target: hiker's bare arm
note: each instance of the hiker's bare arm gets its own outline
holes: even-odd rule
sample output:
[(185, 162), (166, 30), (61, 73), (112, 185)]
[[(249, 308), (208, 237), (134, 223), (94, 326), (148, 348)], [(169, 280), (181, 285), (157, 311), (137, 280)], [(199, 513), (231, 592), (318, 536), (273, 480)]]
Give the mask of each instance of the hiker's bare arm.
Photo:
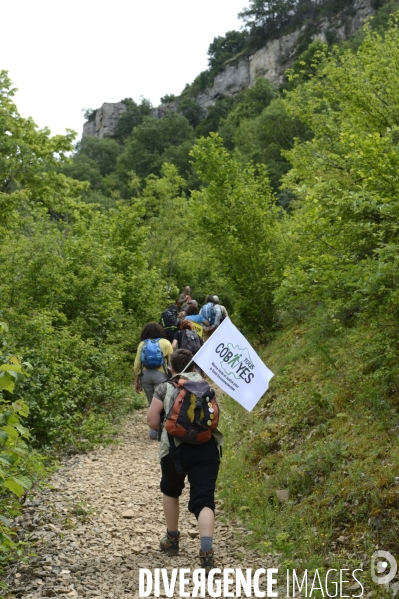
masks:
[(202, 324), (206, 326), (210, 326), (209, 320), (208, 322), (205, 318), (202, 323)]
[(162, 401), (153, 396), (152, 401), (147, 413), (147, 423), (151, 429), (156, 429), (159, 427), (161, 418), (160, 417), (162, 411), (164, 406)]
[(141, 375), (137, 375), (135, 378), (135, 389), (137, 393), (140, 393), (142, 389), (141, 385), (140, 376)]
[(178, 345), (178, 342), (175, 338), (172, 343), (172, 346), (173, 350), (177, 349)]

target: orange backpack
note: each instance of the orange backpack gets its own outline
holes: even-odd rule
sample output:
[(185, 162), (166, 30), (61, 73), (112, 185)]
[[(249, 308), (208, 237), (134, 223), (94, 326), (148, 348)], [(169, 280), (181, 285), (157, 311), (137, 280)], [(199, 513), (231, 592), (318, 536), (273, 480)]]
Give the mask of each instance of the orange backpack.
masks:
[(169, 410), (165, 419), (164, 426), (169, 435), (179, 438), (182, 442), (186, 442), (192, 444), (201, 444), (205, 443), (211, 439), (213, 431), (217, 428), (219, 417), (219, 407), (215, 398), (215, 393), (206, 381), (194, 381), (181, 379), (177, 382), (169, 381), (176, 389), (172, 396)]

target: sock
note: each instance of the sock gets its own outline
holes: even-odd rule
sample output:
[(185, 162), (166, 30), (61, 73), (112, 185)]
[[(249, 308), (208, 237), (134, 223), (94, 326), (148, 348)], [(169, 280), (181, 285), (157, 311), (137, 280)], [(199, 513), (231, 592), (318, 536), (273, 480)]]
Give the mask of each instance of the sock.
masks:
[(212, 549), (213, 541), (213, 537), (205, 536), (204, 536), (200, 538), (200, 548), (202, 552), (207, 553)]
[(167, 534), (171, 537), (175, 539), (179, 536), (179, 530), (173, 531), (171, 531), (167, 530)]

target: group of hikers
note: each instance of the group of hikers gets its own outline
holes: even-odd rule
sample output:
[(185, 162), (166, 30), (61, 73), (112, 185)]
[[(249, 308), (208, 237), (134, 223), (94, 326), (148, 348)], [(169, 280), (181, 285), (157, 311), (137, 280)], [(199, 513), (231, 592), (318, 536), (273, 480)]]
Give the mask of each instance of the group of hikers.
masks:
[(135, 388), (138, 393), (144, 391), (148, 404), (147, 422), (150, 428), (150, 440), (159, 440), (159, 460), (161, 467), (160, 489), (163, 494), (163, 507), (167, 530), (160, 542), (160, 549), (170, 556), (178, 555), (180, 535), (178, 527), (179, 509), (179, 498), (185, 485), (184, 481), (187, 474), (190, 486), (189, 511), (194, 514), (198, 522), (200, 541), (199, 561), (207, 576), (214, 565), (213, 539), (215, 516), (214, 493), (219, 467), (223, 437), (218, 428), (219, 409), (214, 392), (193, 360), (196, 353), (229, 314), (216, 295), (207, 295), (204, 305), (199, 309), (197, 301), (191, 298), (191, 289), (187, 285), (179, 298), (162, 312), (159, 322), (150, 322), (143, 327), (134, 365)]

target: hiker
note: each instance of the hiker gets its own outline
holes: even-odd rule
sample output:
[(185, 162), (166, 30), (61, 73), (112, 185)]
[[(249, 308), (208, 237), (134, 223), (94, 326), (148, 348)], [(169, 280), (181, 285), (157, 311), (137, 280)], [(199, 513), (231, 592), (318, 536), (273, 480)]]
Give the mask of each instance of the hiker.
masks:
[[(151, 322), (143, 327), (140, 337), (141, 341), (138, 347), (134, 364), (135, 388), (137, 394), (144, 390), (149, 406), (151, 403), (154, 392), (156, 386), (169, 379), (170, 356), (173, 351), (171, 344), (165, 337), (165, 332), (162, 326), (155, 322)], [(157, 431), (150, 430), (150, 439), (154, 440), (158, 438)]]
[(204, 317), (199, 314), (199, 310), (196, 301), (192, 300), (187, 309), (185, 313), (185, 320), (192, 322), (193, 328), (199, 336), (202, 341), (203, 339), (203, 332), (204, 326), (208, 326), (211, 324)]
[(187, 302), (185, 294), (181, 294), (177, 300), (176, 299), (176, 303), (178, 308), (178, 315), (179, 319), (183, 319), (184, 318), (184, 314), (183, 314), (185, 307), (186, 309)]
[(215, 321), (214, 323), (216, 329), (226, 317), (227, 318), (228, 318), (228, 314), (226, 308), (222, 305), (220, 303), (219, 297), (216, 295), (214, 295), (213, 298), (215, 313)]
[(178, 308), (176, 304), (170, 304), (162, 313), (159, 322), (160, 325), (164, 328), (165, 332), (166, 339), (172, 343), (174, 338), (175, 333), (179, 330)]
[(182, 348), (191, 351), (193, 355), (199, 350), (203, 343), (197, 332), (193, 329), (193, 323), (188, 320), (183, 320), (180, 324), (180, 330), (176, 332), (172, 345), (173, 350)]
[(186, 299), (187, 303), (190, 303), (191, 299), (191, 288), (188, 286), (186, 286), (184, 290), (185, 296), (186, 294)]
[(203, 339), (205, 343), (215, 330), (215, 326), (214, 326), (216, 315), (213, 298), (213, 295), (206, 295), (205, 303), (202, 307), (200, 311), (200, 315), (208, 321), (209, 325), (204, 328), (203, 333)]
[[(159, 456), (161, 467), (161, 480), (160, 487), (163, 494), (163, 507), (167, 528), (165, 536), (160, 541), (160, 549), (170, 556), (178, 555), (180, 535), (178, 524), (179, 514), (179, 498), (185, 485), (184, 481), (187, 474), (190, 486), (189, 511), (194, 514), (198, 522), (200, 541), (200, 551), (199, 555), (201, 567), (208, 573), (214, 566), (213, 538), (215, 517), (214, 495), (220, 460), (220, 453), (223, 437), (217, 427), (218, 407), (212, 399), (213, 407), (209, 410), (210, 403), (205, 403), (208, 414), (206, 418), (213, 416), (208, 422), (214, 422), (214, 429), (207, 431), (208, 440), (201, 444), (192, 444), (168, 433), (168, 422), (172, 422), (178, 408), (185, 405), (184, 401), (174, 401), (182, 391), (181, 384), (188, 382), (194, 387), (182, 393), (188, 393), (188, 399), (194, 393), (204, 401), (210, 402), (213, 392), (198, 372), (193, 372), (192, 353), (185, 349), (180, 349), (173, 352), (171, 359), (172, 380), (161, 384), (156, 388), (153, 399), (147, 414), (147, 423), (153, 431), (161, 425), (161, 415), (164, 409), (166, 415), (160, 441)], [(185, 423), (195, 425), (194, 415)], [(175, 376), (184, 370), (184, 374)]]
[(184, 304), (180, 313), (181, 318), (184, 319), (187, 314), (187, 311), (190, 306), (198, 306), (197, 301), (193, 299), (191, 299)]

